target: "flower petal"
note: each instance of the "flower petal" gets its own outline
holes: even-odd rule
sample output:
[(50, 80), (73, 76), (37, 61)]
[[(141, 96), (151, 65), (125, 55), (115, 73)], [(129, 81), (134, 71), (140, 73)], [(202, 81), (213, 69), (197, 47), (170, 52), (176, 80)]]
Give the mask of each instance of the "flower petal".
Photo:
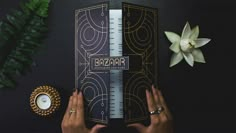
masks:
[(173, 32), (171, 32), (165, 31), (165, 34), (170, 42), (173, 43), (181, 41), (180, 40), (180, 36), (177, 34)]
[(193, 58), (194, 56), (194, 61), (202, 63), (206, 63), (202, 52), (200, 49), (194, 49), (192, 52)]
[(182, 32), (181, 39), (189, 39), (189, 37), (191, 33), (191, 28), (188, 22), (187, 22)]
[(199, 38), (195, 40), (196, 45), (195, 43), (194, 47), (197, 48), (201, 47), (208, 43), (211, 39), (205, 38)]
[(199, 34), (199, 26), (195, 26), (192, 30), (190, 37), (190, 40), (196, 40), (198, 38)]
[(176, 53), (178, 53), (180, 50), (180, 46), (179, 42), (175, 42), (168, 48), (171, 50)]
[(193, 67), (194, 63), (194, 59), (192, 54), (190, 53), (183, 53), (183, 55), (186, 61), (189, 65)]
[(170, 63), (170, 67), (171, 67), (179, 63), (183, 58), (183, 56), (181, 52), (177, 53), (173, 53), (171, 59)]

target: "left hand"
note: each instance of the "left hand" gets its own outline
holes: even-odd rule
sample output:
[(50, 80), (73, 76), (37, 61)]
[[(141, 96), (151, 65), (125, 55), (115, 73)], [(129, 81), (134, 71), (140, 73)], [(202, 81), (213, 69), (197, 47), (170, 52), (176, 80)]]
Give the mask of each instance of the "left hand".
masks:
[(99, 129), (100, 129), (106, 126), (102, 125), (98, 125), (100, 124), (95, 125), (92, 129), (88, 129), (85, 124), (84, 117), (84, 110), (83, 97), (82, 92), (79, 92), (79, 95), (77, 89), (76, 90), (70, 98), (67, 109), (64, 116), (61, 126), (62, 130), (63, 133), (97, 133)]

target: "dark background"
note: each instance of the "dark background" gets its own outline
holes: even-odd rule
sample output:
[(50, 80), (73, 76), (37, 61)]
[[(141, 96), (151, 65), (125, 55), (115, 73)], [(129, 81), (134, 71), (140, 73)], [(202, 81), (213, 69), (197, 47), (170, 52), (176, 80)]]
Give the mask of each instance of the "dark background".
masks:
[[(236, 37), (235, 30), (236, 7), (235, 0), (225, 0), (221, 1), (207, 0), (136, 0), (126, 0), (126, 2), (130, 2), (158, 8), (159, 12), (159, 37), (159, 69), (159, 85), (174, 117), (174, 128), (176, 133), (235, 133), (235, 88), (236, 90), (235, 81), (235, 41)], [(48, 36), (39, 52), (35, 57), (35, 64), (32, 68), (32, 71), (23, 76), (18, 78), (18, 88), (11, 90), (0, 90), (0, 133), (57, 133), (61, 132), (60, 125), (66, 106), (68, 98), (74, 86), (74, 10), (87, 5), (104, 1), (102, 0), (54, 0), (51, 2), (48, 22), (50, 30)], [(200, 37), (207, 37), (213, 39), (210, 43), (201, 48), (205, 56), (206, 64), (195, 63), (193, 69), (184, 61), (172, 68), (169, 68), (169, 63), (171, 52), (168, 48), (171, 45), (164, 35), (164, 31), (172, 31), (180, 34), (187, 20), (193, 26), (200, 25)], [(59, 89), (62, 99), (62, 106), (55, 114), (47, 118), (42, 118), (32, 113), (29, 103), (29, 98), (31, 93), (35, 87), (46, 84), (54, 86)], [(4, 19), (6, 14), (13, 8), (17, 8), (20, 0), (0, 0), (0, 19)], [(112, 128), (105, 129), (104, 132), (133, 132), (133, 129), (125, 129), (118, 124), (112, 122)], [(120, 7), (119, 1), (114, 0), (111, 7)]]

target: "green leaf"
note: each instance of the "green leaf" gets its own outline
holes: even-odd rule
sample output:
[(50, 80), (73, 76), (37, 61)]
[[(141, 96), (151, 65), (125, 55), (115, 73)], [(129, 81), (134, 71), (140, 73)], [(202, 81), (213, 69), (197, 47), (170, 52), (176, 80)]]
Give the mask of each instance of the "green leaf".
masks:
[(27, 7), (24, 3), (20, 3), (21, 10), (24, 12), (24, 16), (28, 16), (30, 13), (31, 12), (29, 8), (27, 8)]
[(6, 31), (1, 31), (0, 34), (0, 42), (1, 40), (0, 45), (1, 47), (4, 43), (1, 41), (5, 41), (9, 39), (9, 33), (4, 32)]
[(15, 82), (8, 76), (2, 73), (0, 73), (0, 79), (1, 87), (4, 88), (11, 88), (15, 87)]
[[(25, 13), (24, 15), (22, 11), (12, 10), (12, 16), (14, 16), (16, 21), (17, 21), (17, 24), (20, 25), (19, 29), (18, 30), (22, 29), (24, 25), (26, 20), (24, 19), (29, 16), (25, 16)], [(14, 21), (13, 24), (15, 24)]]
[(16, 75), (23, 74), (26, 68), (30, 68), (33, 61), (31, 56), (35, 54), (38, 49), (42, 44), (42, 40), (45, 35), (47, 31), (46, 20), (47, 15), (48, 17), (48, 11), (50, 0), (30, 0), (25, 3), (21, 3), (20, 6), (21, 10), (14, 10), (9, 14), (6, 15), (6, 21), (0, 21), (0, 88), (14, 88), (16, 84), (14, 78)]
[(48, 15), (48, 8), (50, 1), (51, 0), (31, 0), (30, 2), (26, 3), (26, 7), (27, 7), (31, 10), (35, 12), (38, 16), (43, 17), (47, 17)]
[(26, 56), (17, 51), (15, 51), (15, 54), (8, 56), (11, 58), (12, 58), (17, 61), (21, 63), (26, 65), (30, 65), (32, 63), (32, 59), (28, 57), (29, 58), (24, 57)]
[(9, 79), (5, 79), (2, 83), (4, 86), (5, 87), (10, 88), (14, 88), (16, 84), (15, 83), (14, 81)]
[(38, 11), (37, 12), (38, 15), (43, 17), (47, 17), (48, 15), (48, 8), (50, 1), (51, 0), (41, 0), (40, 7)]
[(15, 34), (15, 30), (12, 26), (7, 23), (3, 23), (2, 25), (3, 29), (2, 30), (6, 32), (4, 33), (8, 33), (10, 35), (14, 35)]
[(16, 27), (14, 28), (21, 29), (22, 26), (21, 25), (18, 19), (17, 20), (14, 16), (10, 15), (6, 15), (7, 18), (10, 23)]

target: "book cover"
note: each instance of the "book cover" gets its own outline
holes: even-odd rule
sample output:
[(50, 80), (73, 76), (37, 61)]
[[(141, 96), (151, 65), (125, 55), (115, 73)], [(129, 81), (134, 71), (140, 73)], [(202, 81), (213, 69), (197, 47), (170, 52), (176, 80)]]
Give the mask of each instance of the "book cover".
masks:
[(123, 8), (122, 6), (123, 14), (123, 55), (129, 57), (129, 70), (124, 72), (123, 76), (124, 92), (124, 119), (126, 123), (130, 123), (144, 121), (149, 118), (149, 114), (147, 106), (146, 99), (145, 90), (150, 89), (152, 84), (156, 85), (157, 77), (157, 10), (149, 7), (145, 7), (131, 4), (127, 3), (123, 3)]
[(90, 67), (90, 63), (91, 57), (95, 56), (109, 56), (109, 13), (108, 2), (100, 4), (81, 9), (75, 10), (75, 87), (82, 91), (85, 99), (84, 101), (85, 107), (85, 119), (91, 121), (101, 123), (108, 123), (109, 117), (109, 100), (108, 98), (110, 81), (109, 80), (109, 71), (103, 70), (105, 71), (92, 71)]
[[(125, 123), (129, 123), (147, 121), (149, 118), (149, 113), (147, 107), (145, 92), (146, 89), (150, 89), (152, 84), (156, 85), (157, 77), (157, 10), (152, 8), (127, 3), (123, 3), (122, 5), (120, 22), (117, 22), (121, 29), (117, 29), (117, 32), (122, 32), (119, 38), (119, 34), (114, 33), (116, 28), (111, 26), (113, 25), (115, 17), (110, 14), (109, 3), (101, 3), (99, 4), (79, 9), (75, 11), (75, 87), (80, 89), (83, 93), (84, 97), (86, 120), (98, 123), (109, 124), (109, 119), (116, 118), (123, 118)], [(121, 95), (115, 90), (120, 87), (122, 91), (122, 100), (117, 103), (113, 101), (117, 98), (115, 95)], [(112, 46), (114, 43), (118, 43), (117, 47)], [(117, 38), (122, 40), (117, 42)], [(113, 50), (119, 54), (114, 54)], [(118, 111), (119, 114), (113, 114)], [(120, 82), (116, 81), (123, 80)]]

